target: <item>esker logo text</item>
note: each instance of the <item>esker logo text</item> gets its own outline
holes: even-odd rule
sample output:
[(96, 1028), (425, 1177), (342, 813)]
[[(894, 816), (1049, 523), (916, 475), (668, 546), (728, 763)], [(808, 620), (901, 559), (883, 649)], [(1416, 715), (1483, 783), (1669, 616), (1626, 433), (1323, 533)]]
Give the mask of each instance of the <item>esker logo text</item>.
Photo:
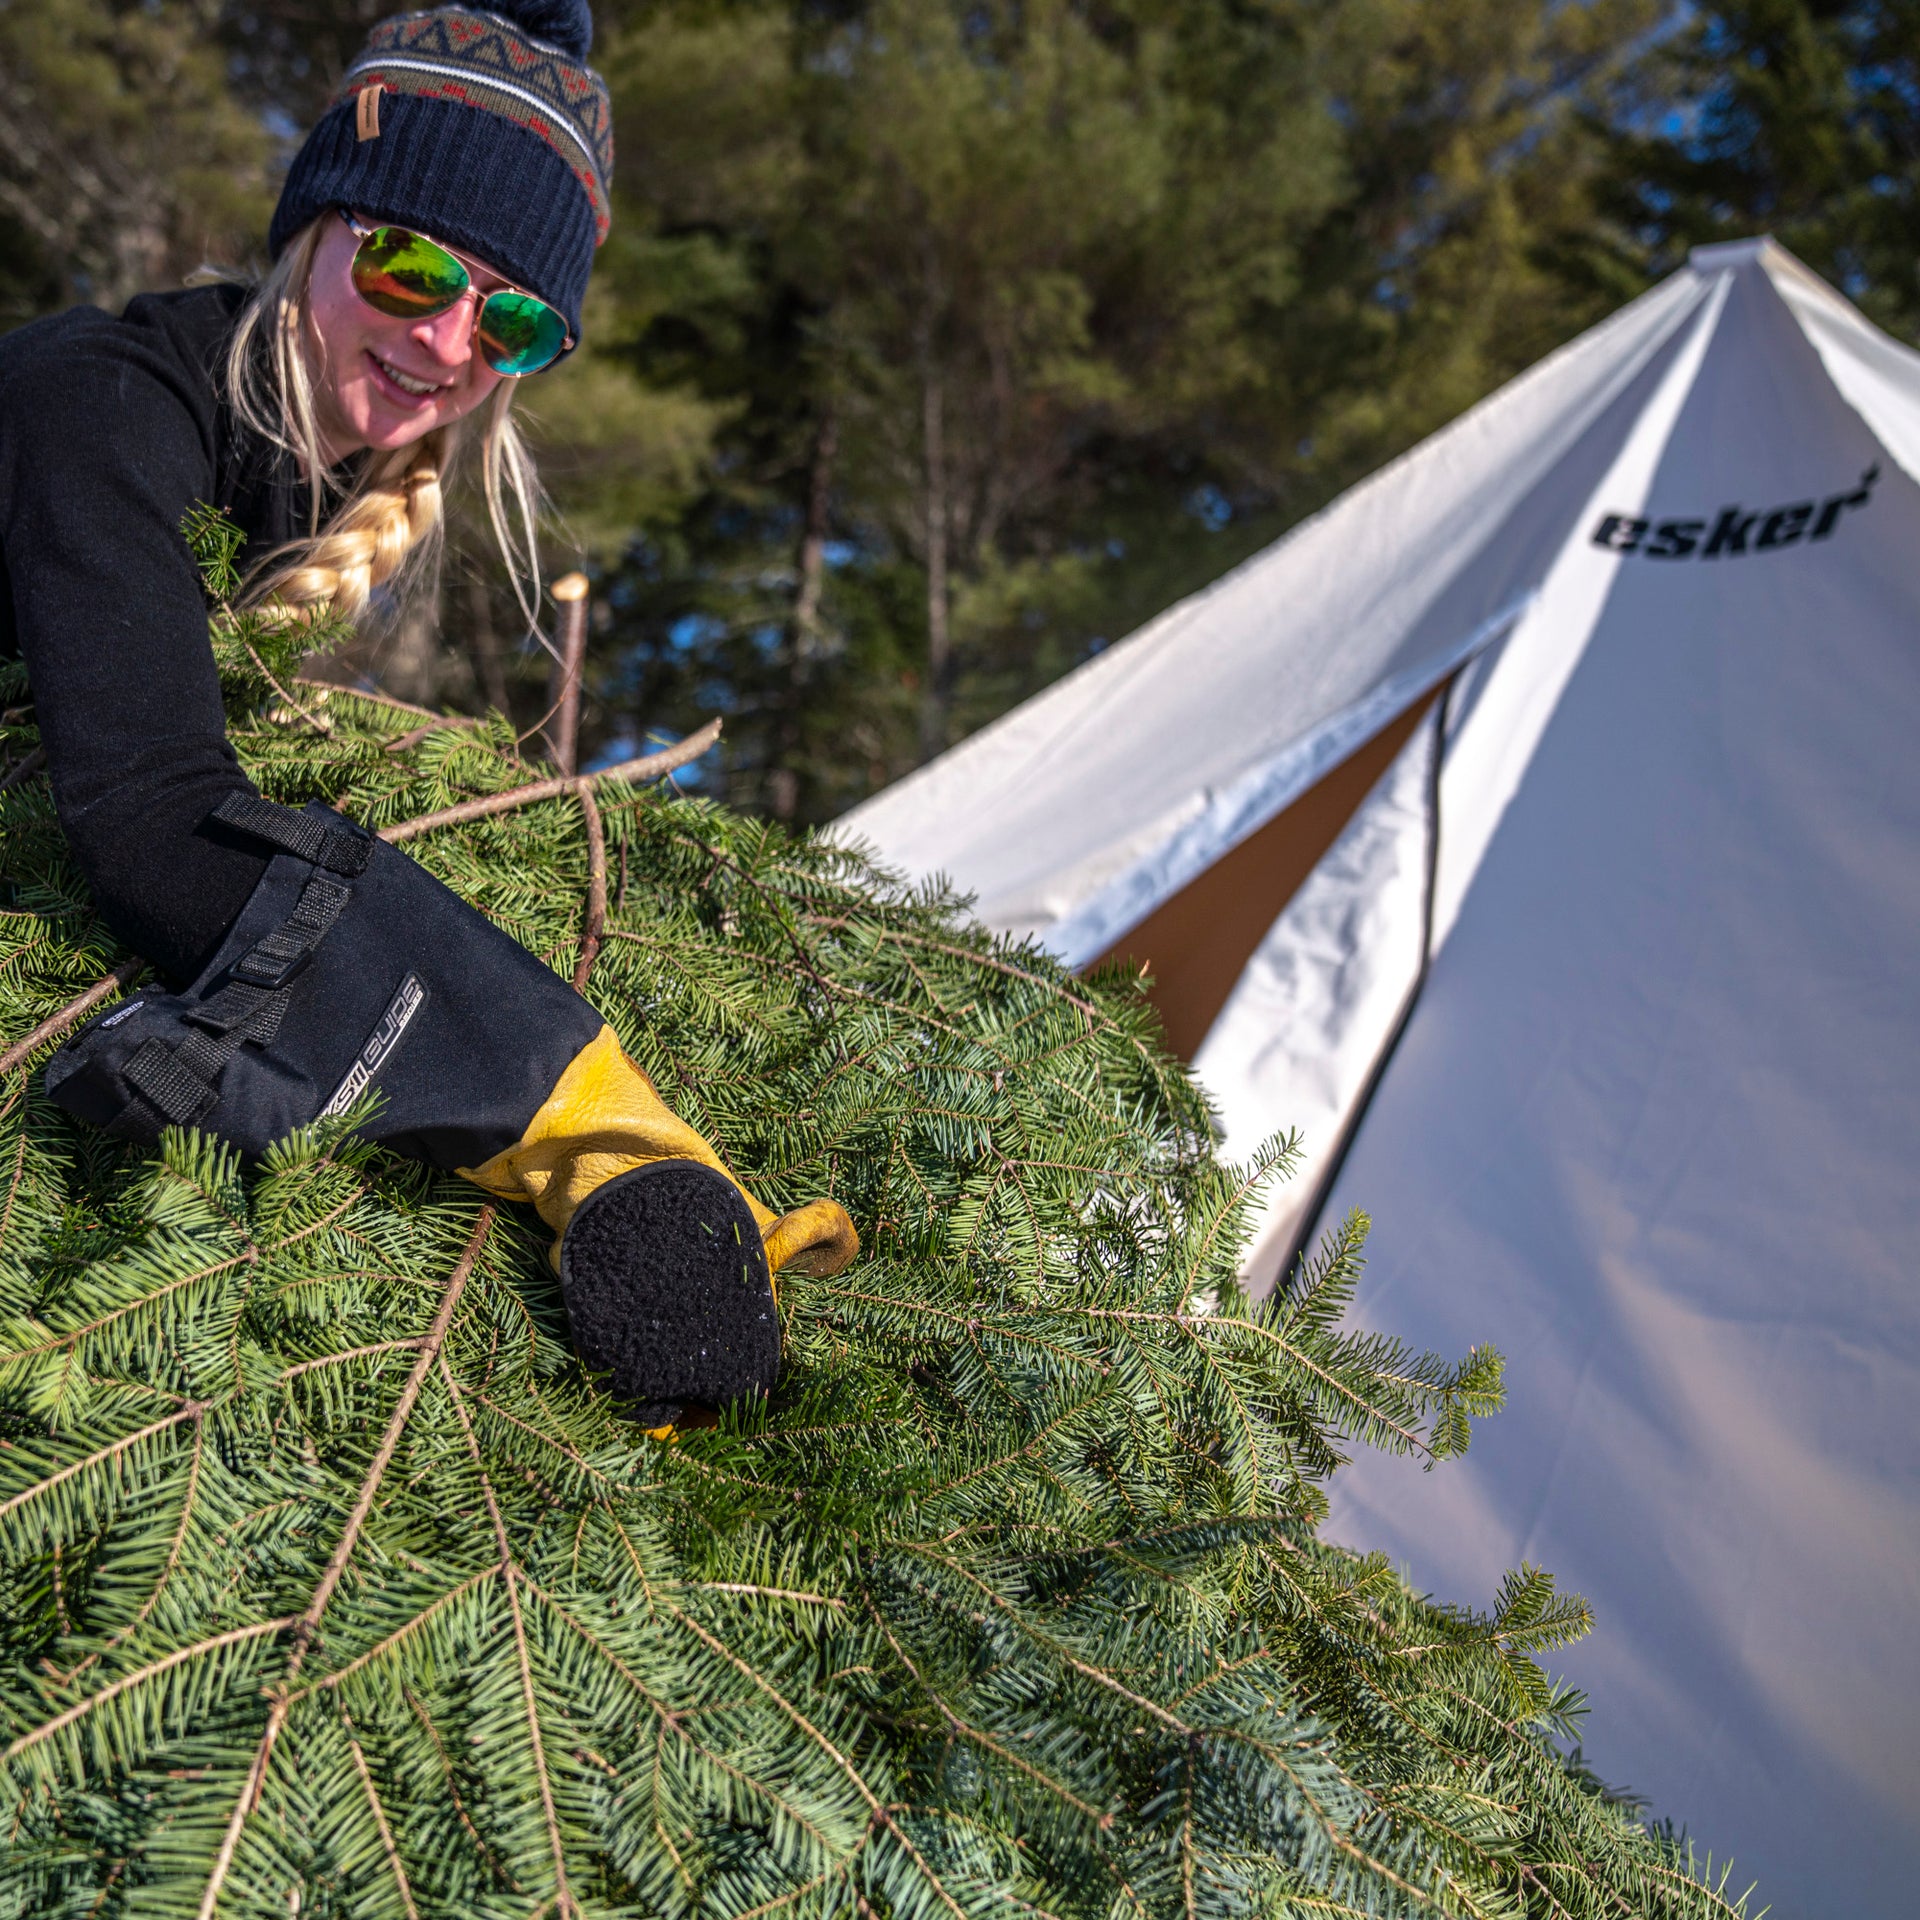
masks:
[(1604, 514), (1592, 533), (1592, 543), (1608, 551), (1658, 560), (1714, 559), (1780, 550), (1803, 541), (1816, 542), (1831, 538), (1846, 513), (1868, 506), (1880, 470), (1877, 464), (1865, 471), (1857, 488), (1819, 500), (1805, 500), (1773, 508), (1748, 509), (1739, 504), (1722, 507), (1714, 518), (1674, 518), (1657, 520), (1615, 513)]

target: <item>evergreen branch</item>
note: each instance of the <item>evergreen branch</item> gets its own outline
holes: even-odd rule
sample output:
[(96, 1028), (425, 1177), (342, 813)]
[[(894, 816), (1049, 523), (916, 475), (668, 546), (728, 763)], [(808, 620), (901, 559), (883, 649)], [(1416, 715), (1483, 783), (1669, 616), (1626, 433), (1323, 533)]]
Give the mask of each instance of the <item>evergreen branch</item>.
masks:
[(414, 1636), (442, 1612), (504, 1570), (500, 1563), (493, 1563), (464, 1580), (340, 1667), (310, 1681), (292, 1693), (289, 1704), (296, 1705), (311, 1695), (337, 1689), (356, 1674), (396, 1649)]
[(954, 1733), (990, 1753), (1095, 1824), (1103, 1832), (1111, 1829), (1114, 1817), (1112, 1810), (1101, 1810), (1074, 1793), (1068, 1787), (957, 1713), (944, 1695), (932, 1687), (888, 1625), (869, 1595), (867, 1599), (868, 1611), (897, 1658)]
[(316, 1357), (289, 1367), (280, 1374), (279, 1379), (283, 1383), (310, 1371), (388, 1352), (417, 1350), (421, 1343), (416, 1337), (381, 1342)]
[(675, 1583), (674, 1590), (715, 1592), (788, 1601), (843, 1611), (847, 1603), (842, 1599), (834, 1596), (756, 1585), (751, 1583), (718, 1581), (687, 1581)]
[(721, 723), (717, 718), (670, 748), (582, 776), (562, 776), (536, 782), (432, 812), (382, 830), (378, 837), (390, 843), (398, 843), (437, 829), (495, 815), (576, 790), (580, 782), (600, 783), (617, 780), (627, 785), (663, 776), (700, 758), (719, 738)]
[(1223, 1203), (1215, 1207), (1201, 1244), (1188, 1265), (1182, 1294), (1191, 1294), (1196, 1287), (1205, 1259), (1222, 1227), (1235, 1216), (1240, 1203), (1268, 1179), (1278, 1174), (1283, 1177), (1298, 1157), (1297, 1135), (1289, 1134), (1276, 1145), (1270, 1143), (1238, 1179)]
[(525, 1433), (537, 1443), (560, 1453), (582, 1472), (604, 1485), (613, 1486), (618, 1485), (603, 1471), (593, 1466), (580, 1452), (565, 1441), (542, 1431), (501, 1407), (483, 1392), (476, 1388), (471, 1390), (472, 1398), (495, 1417)]
[(192, 1519), (199, 1485), (205, 1437), (205, 1420), (196, 1420), (193, 1441), (189, 1456), (188, 1483), (182, 1497), (179, 1518), (169, 1542), (167, 1553), (151, 1590), (132, 1620), (113, 1634), (104, 1647), (84, 1659), (62, 1678), (62, 1685), (70, 1685), (106, 1654), (121, 1644), (145, 1623), (158, 1603), (178, 1567), (187, 1531)]
[(525, 1714), (546, 1831), (552, 1855), (557, 1891), (555, 1898), (559, 1920), (568, 1920), (577, 1910), (569, 1888), (565, 1854), (541, 1728), (530, 1655), (518, 1593), (520, 1574), (497, 1500), (462, 1396), (443, 1355), (437, 1355), (441, 1376), (458, 1419), (487, 1508), (504, 1573)]
[(407, 1920), (420, 1920), (394, 1835), (344, 1701), (338, 1707), (342, 1727), (356, 1771), (376, 1827)]
[(250, 642), (242, 638), (241, 644), (250, 661), (285, 707), (307, 722), (323, 735), (332, 736), (334, 729), (331, 721), (324, 716), (314, 713), (293, 696), (275, 677)]
[(1038, 1628), (1011, 1602), (950, 1556), (910, 1542), (901, 1542), (903, 1550), (924, 1555), (980, 1594), (987, 1604), (1005, 1615), (1029, 1638), (1053, 1658), (1104, 1690), (1110, 1691), (1182, 1738), (1196, 1738), (1200, 1730), (1150, 1699), (1125, 1686), (1117, 1677), (1077, 1657), (1061, 1641)]
[(118, 1679), (43, 1724), (16, 1738), (0, 1757), (10, 1763), (133, 1688), (161, 1676), (190, 1661), (251, 1640), (280, 1633), (295, 1624), (293, 1616), (281, 1616), (223, 1632), (174, 1651)]
[(609, 1646), (556, 1598), (547, 1592), (529, 1576), (523, 1576), (528, 1591), (600, 1658), (604, 1659), (628, 1687), (639, 1696), (656, 1719), (677, 1733), (681, 1726), (681, 1716), (667, 1706)]
[(759, 1672), (681, 1610), (663, 1601), (664, 1610), (763, 1694), (848, 1780), (880, 1825), (884, 1826), (918, 1867), (925, 1883), (955, 1920), (967, 1920), (964, 1911), (889, 1810), (875, 1795), (855, 1765), (790, 1701)]
[[(1518, 1864), (1519, 1876), (1537, 1890), (1549, 1909), (1549, 1920), (1556, 1916), (1561, 1920), (1575, 1920), (1570, 1910), (1556, 1897), (1536, 1866), (1523, 1861)], [(1550, 1870), (1554, 1867), (1578, 1875), (1583, 1882), (1586, 1877), (1584, 1866), (1572, 1863), (1542, 1863)]]
[(344, 696), (371, 704), (420, 716), (435, 723), (435, 727), (478, 724), (471, 717), (447, 715), (378, 690), (360, 686), (351, 686), (303, 675), (295, 675), (295, 683), (326, 692), (330, 696)]
[[(8, 1181), (4, 1205), (0, 1205), (0, 1246), (4, 1246), (7, 1234), (12, 1224), (16, 1202), (21, 1191), (29, 1138), (28, 1130), (23, 1126), (20, 1130), (15, 1150), (13, 1164)], [(17, 1087), (9, 1091), (6, 1106), (0, 1109), (0, 1118), (4, 1118), (20, 1097), (21, 1089)]]
[(721, 849), (695, 841), (712, 857), (716, 869), (723, 867), (731, 872), (760, 899), (783, 940), (809, 979), (822, 990), (831, 993), (834, 987), (820, 971), (813, 957), (794, 930), (791, 919), (763, 884), (748, 868)]
[(689, 1712), (671, 1710), (610, 1647), (575, 1615), (529, 1577), (522, 1576), (528, 1591), (614, 1671), (618, 1676), (644, 1702), (663, 1732), (670, 1731), (757, 1798), (773, 1804), (824, 1849), (831, 1847), (829, 1836), (792, 1801), (696, 1739), (685, 1727)]
[(10, 1073), (27, 1059), (44, 1042), (64, 1032), (114, 992), (127, 990), (145, 969), (145, 962), (135, 957), (126, 960), (56, 1012), (42, 1021), (0, 1055), (0, 1075)]
[(1228, 1316), (1190, 1315), (1090, 1308), (1077, 1309), (1090, 1318), (1129, 1321), (1148, 1321), (1176, 1325), (1198, 1342), (1200, 1329), (1218, 1327), (1248, 1332), (1282, 1350), (1294, 1364), (1320, 1381), (1332, 1398), (1403, 1441), (1409, 1452), (1435, 1457), (1419, 1435), (1398, 1422), (1300, 1351), (1295, 1345), (1261, 1323)]
[(261, 1799), (273, 1751), (290, 1709), (293, 1686), (321, 1620), (352, 1556), (386, 1470), (413, 1409), (426, 1374), (437, 1358), (495, 1214), (491, 1203), (482, 1206), (468, 1244), (449, 1279), (442, 1303), (427, 1333), (351, 1509), (348, 1520), (307, 1605), (293, 1623), (294, 1642), (280, 1687), (276, 1689), (248, 1777), (231, 1815), (201, 1899), (198, 1920), (212, 1920), (245, 1824)]
[(173, 1413), (103, 1447), (0, 1502), (0, 1519), (80, 1475), (121, 1456), (145, 1441), (188, 1421), (198, 1421), (213, 1402), (203, 1400), (190, 1403)]
[[(861, 1289), (814, 1281), (806, 1287), (809, 1298), (824, 1297), (902, 1309), (918, 1317), (945, 1322), (975, 1336), (987, 1326), (978, 1315), (967, 1315), (937, 1306), (923, 1298), (903, 1300)], [(991, 1329), (994, 1338), (1038, 1348), (1065, 1364), (1089, 1369), (1105, 1379), (1113, 1369), (1093, 1355), (1085, 1354), (1003, 1324), (994, 1324)]]
[(403, 1687), (402, 1692), (410, 1711), (427, 1736), (440, 1763), (443, 1779), (457, 1818), (480, 1856), (485, 1859), (497, 1877), (517, 1893), (525, 1891), (479, 1832), (458, 1789), (442, 1736), (411, 1688)]
[(1084, 1408), (1076, 1405), (1043, 1427), (1021, 1446), (1010, 1452), (996, 1456), (952, 1479), (932, 1484), (927, 1490), (929, 1496), (947, 1493), (967, 1485), (988, 1474), (1004, 1469), (1033, 1454), (1074, 1419), (1084, 1413)]
[(316, 1234), (324, 1231), (355, 1205), (367, 1193), (367, 1182), (361, 1181), (333, 1208), (319, 1219), (283, 1238), (269, 1243), (263, 1252), (268, 1256), (276, 1255)]
[[(1289, 1775), (1300, 1795), (1312, 1811), (1330, 1845), (1369, 1872), (1428, 1908), (1441, 1904), (1431, 1892), (1411, 1882), (1352, 1840), (1303, 1778), (1283, 1749), (1239, 1728), (1227, 1727), (1210, 1730), (1217, 1739), (1253, 1748)], [(1495, 1920), (1455, 1884), (1468, 1913)], [(1342, 1783), (1358, 1793), (1359, 1789), (1342, 1775)], [(1442, 1871), (1443, 1880), (1452, 1879)]]
[[(752, 1414), (664, 1449), (630, 1431), (560, 1351), (565, 1308), (533, 1234), (490, 1232), (453, 1307), (448, 1276), (478, 1202), (359, 1143), (332, 1161), (302, 1144), (244, 1170), (213, 1141), (172, 1134), (160, 1159), (90, 1141), (11, 1072), (0, 1090), (0, 1303), (12, 1352), (0, 1423), (17, 1494), (0, 1563), (0, 1648), (20, 1730), (78, 1707), (56, 1744), (24, 1750), (0, 1870), (21, 1912), (191, 1911), (217, 1869), (219, 1912), (566, 1913), (612, 1904), (666, 1916), (1093, 1914), (1373, 1913), (1728, 1920), (1736, 1909), (1555, 1749), (1571, 1707), (1528, 1655), (1584, 1624), (1584, 1609), (1525, 1569), (1483, 1614), (1434, 1607), (1383, 1561), (1361, 1561), (1314, 1536), (1339, 1438), (1440, 1451), (1498, 1400), (1497, 1359), (1452, 1364), (1342, 1329), (1364, 1226), (1353, 1221), (1256, 1311), (1230, 1277), (1249, 1177), (1210, 1158), (1205, 1104), (1120, 972), (1080, 979), (965, 925), (946, 896), (902, 888), (854, 854), (674, 793), (551, 789), (486, 727), (334, 687), (331, 732), (242, 723), (234, 740), (249, 777), (276, 799), (352, 793), (356, 817), (408, 825), (488, 788), (489, 826), (418, 850), (451, 887), (565, 974), (591, 954), (593, 999), (689, 1114), (779, 1206), (828, 1190), (860, 1220), (870, 1255), (853, 1284), (790, 1280), (781, 1389)], [(38, 788), (9, 806), (0, 860), (0, 1019), (22, 1031), (51, 1012), (47, 984), (108, 950)], [(445, 1404), (424, 1378), (383, 1468), (376, 1456), (434, 1341)], [(265, 684), (229, 633), (220, 654), (237, 705)], [(148, 1859), (185, 1867), (177, 1895), (133, 1893)], [(279, 635), (246, 631), (269, 671), (298, 688)], [(607, 825), (617, 810), (621, 887), (609, 904)]]
[[(1118, 1028), (1111, 1015), (1067, 986), (1064, 981), (1023, 968), (992, 953), (937, 940), (889, 926), (876, 931), (875, 937), (889, 944), (912, 945), (963, 960), (970, 965), (984, 968), (1038, 987), (1084, 1014), (1089, 1023), (1115, 1032)], [(835, 930), (851, 928), (857, 924), (847, 916), (805, 915), (812, 924)]]
[(850, 1874), (852, 1866), (867, 1846), (877, 1826), (870, 1821), (867, 1830), (853, 1852), (844, 1860), (797, 1888), (745, 1911), (737, 1916), (737, 1920), (760, 1920), (796, 1905), (807, 1896), (836, 1878), (844, 1879)]
[(144, 1308), (151, 1307), (203, 1281), (237, 1266), (255, 1263), (260, 1257), (260, 1249), (250, 1244), (241, 1252), (219, 1261), (209, 1263), (120, 1305), (63, 1334), (0, 1354), (0, 1366), (38, 1354), (71, 1349), (84, 1339)]
[(1182, 1774), (1182, 1798), (1184, 1814), (1180, 1827), (1180, 1843), (1183, 1907), (1188, 1920), (1197, 1920), (1197, 1902), (1193, 1848), (1193, 1757), (1190, 1753)]

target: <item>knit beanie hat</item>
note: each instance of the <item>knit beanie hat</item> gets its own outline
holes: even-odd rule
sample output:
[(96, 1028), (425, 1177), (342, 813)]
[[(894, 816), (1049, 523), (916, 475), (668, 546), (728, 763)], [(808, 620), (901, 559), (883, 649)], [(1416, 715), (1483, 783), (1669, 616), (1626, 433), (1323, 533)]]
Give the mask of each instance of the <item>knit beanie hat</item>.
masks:
[(332, 208), (347, 207), (369, 219), (407, 226), (470, 254), (500, 275), (562, 311), (576, 339), (593, 253), (609, 232), (609, 184), (613, 157), (610, 101), (603, 79), (585, 64), (593, 32), (587, 0), (499, 0), (491, 7), (444, 6), (390, 17), (374, 27), (336, 94), (293, 161), (269, 232), (274, 257), (310, 220)]

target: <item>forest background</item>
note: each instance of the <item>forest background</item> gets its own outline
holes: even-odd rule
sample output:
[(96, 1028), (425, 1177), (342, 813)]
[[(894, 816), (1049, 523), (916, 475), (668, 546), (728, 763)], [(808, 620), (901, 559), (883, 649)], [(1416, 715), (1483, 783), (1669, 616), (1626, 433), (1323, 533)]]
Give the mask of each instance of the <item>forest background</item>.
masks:
[[(1769, 231), (1904, 340), (1920, 334), (1920, 0), (1761, 0), (1729, 7), (1656, 0), (608, 0), (594, 11), (617, 120), (616, 224), (595, 271), (582, 350), (523, 393), (557, 514), (544, 546), (548, 573), (583, 564), (595, 583), (582, 763), (606, 762), (724, 715), (704, 785), (734, 805), (802, 822), (828, 819), (1134, 629), (1684, 261), (1689, 245)], [(111, 308), (209, 263), (256, 271), (279, 174), (385, 0), (0, 0), (0, 329), (83, 300)], [(429, 614), (371, 630), (339, 670), (403, 695), (539, 721), (549, 679), (469, 503), (453, 513), (451, 565)]]

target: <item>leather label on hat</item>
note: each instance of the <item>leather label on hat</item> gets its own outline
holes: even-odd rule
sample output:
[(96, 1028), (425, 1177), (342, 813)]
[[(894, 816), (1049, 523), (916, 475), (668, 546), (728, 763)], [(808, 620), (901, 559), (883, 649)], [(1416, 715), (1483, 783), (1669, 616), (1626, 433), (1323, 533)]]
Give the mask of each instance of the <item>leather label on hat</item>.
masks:
[(374, 83), (360, 90), (357, 97), (356, 124), (358, 142), (364, 142), (378, 138), (381, 132), (379, 112), (381, 94), (385, 90), (382, 84)]

